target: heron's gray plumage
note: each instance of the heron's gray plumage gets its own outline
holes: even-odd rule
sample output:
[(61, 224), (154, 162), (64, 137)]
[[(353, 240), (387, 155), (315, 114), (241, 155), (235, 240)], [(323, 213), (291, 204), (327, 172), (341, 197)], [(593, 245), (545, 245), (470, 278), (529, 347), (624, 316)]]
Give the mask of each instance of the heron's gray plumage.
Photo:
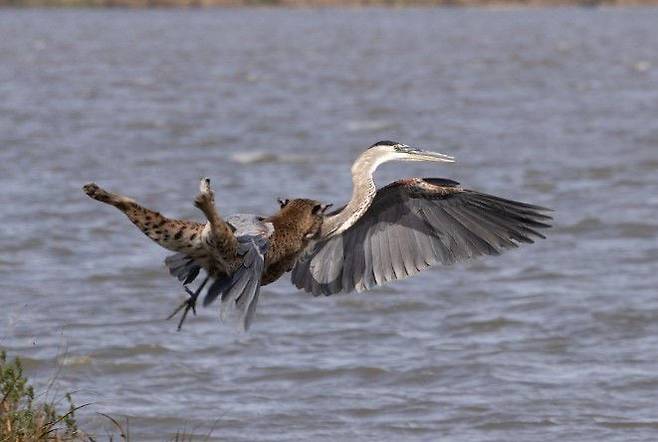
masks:
[[(245, 256), (241, 266), (232, 274), (228, 283), (220, 293), (222, 317), (226, 318), (230, 314), (236, 313), (244, 330), (248, 329), (256, 310), (260, 289), (260, 283), (264, 268), (264, 257), (268, 247), (268, 243), (266, 239), (260, 236), (245, 235), (238, 237), (238, 253)], [(217, 295), (210, 299), (208, 293), (204, 299), (204, 306), (210, 304)]]
[[(203, 302), (203, 306), (208, 306), (220, 297), (220, 304), (221, 316), (225, 318), (230, 315), (235, 315), (244, 329), (248, 329), (256, 310), (260, 289), (260, 283), (264, 268), (264, 258), (269, 245), (269, 239), (273, 231), (271, 223), (264, 222), (261, 218), (254, 215), (237, 214), (230, 216), (226, 220), (233, 230), (238, 243), (237, 252), (239, 256), (243, 257), (237, 268), (232, 270), (231, 275), (221, 274), (216, 277), (211, 277), (211, 283), (206, 290)], [(166, 258), (165, 263), (169, 268), (170, 273), (186, 284), (192, 282), (200, 272), (201, 268), (193, 258), (182, 253), (177, 253)]]
[(537, 230), (550, 226), (545, 222), (551, 218), (545, 213), (548, 209), (464, 189), (452, 180), (419, 178), (394, 182), (378, 191), (368, 209), (358, 221), (340, 234), (318, 242), (298, 260), (292, 274), (292, 281), (297, 287), (317, 295), (366, 290), (389, 281), (405, 278), (436, 264), (448, 265), (481, 255), (497, 255), (506, 249), (518, 247), (518, 243), (532, 243), (534, 238), (545, 237)]
[(189, 284), (194, 280), (201, 270), (201, 266), (190, 256), (184, 253), (176, 253), (165, 258), (165, 264), (168, 268), (171, 275), (175, 277), (184, 284)]

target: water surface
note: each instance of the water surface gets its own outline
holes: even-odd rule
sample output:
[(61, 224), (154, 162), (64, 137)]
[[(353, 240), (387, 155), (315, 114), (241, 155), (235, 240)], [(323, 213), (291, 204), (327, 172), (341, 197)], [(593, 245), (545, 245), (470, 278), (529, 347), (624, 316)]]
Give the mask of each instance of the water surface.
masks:
[[(107, 422), (93, 411), (129, 417), (133, 440), (157, 442), (184, 428), (201, 438), (214, 427), (211, 440), (414, 441), (655, 441), (658, 433), (658, 133), (658, 10), (534, 10), (388, 9), (338, 10), (231, 9), (206, 11), (0, 11), (0, 346), (24, 358), (29, 372), (40, 385), (56, 375), (56, 392), (74, 391), (76, 402), (96, 404), (80, 413), (86, 426), (102, 435)], [(89, 200), (79, 189), (88, 180), (128, 195), (171, 216), (201, 218), (191, 204), (201, 175), (214, 179), (220, 211), (270, 213), (277, 209), (276, 197), (309, 197), (342, 204), (350, 194), (349, 166), (360, 151), (378, 139), (395, 139), (457, 156), (455, 165), (386, 165), (376, 174), (379, 184), (409, 175), (453, 178), (471, 188), (555, 208), (555, 226), (548, 239), (501, 256), (451, 268), (440, 268), (365, 294), (315, 298), (294, 290), (286, 278), (264, 289), (255, 324), (246, 336), (219, 322), (215, 309), (204, 309), (179, 333), (166, 317), (184, 295), (161, 264), (166, 252), (144, 238), (118, 211)]]

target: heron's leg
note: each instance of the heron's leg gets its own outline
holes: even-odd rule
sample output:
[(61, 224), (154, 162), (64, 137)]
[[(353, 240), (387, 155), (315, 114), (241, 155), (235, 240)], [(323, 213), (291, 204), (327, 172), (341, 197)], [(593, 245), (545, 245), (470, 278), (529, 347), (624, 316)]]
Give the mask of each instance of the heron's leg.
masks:
[(90, 197), (96, 200), (113, 206), (121, 211), (146, 235), (161, 246), (172, 251), (187, 253), (202, 247), (201, 236), (204, 226), (195, 222), (182, 220), (170, 219), (155, 211), (145, 208), (130, 198), (104, 190), (94, 183), (89, 183), (83, 187), (84, 192)]
[(203, 178), (200, 184), (200, 192), (195, 199), (195, 206), (201, 210), (209, 221), (204, 229), (202, 235), (202, 240), (205, 247), (211, 254), (222, 262), (227, 263), (235, 259), (237, 252), (237, 241), (230, 227), (221, 217), (218, 213), (214, 203), (214, 193), (211, 188), (209, 178)]
[(167, 318), (168, 320), (173, 318), (181, 309), (185, 308), (181, 318), (178, 325), (177, 330), (180, 331), (184, 322), (189, 311), (192, 310), (193, 314), (196, 315), (196, 302), (201, 292), (208, 281), (210, 276), (206, 276), (206, 277), (196, 290), (193, 293), (187, 286), (183, 286), (186, 291), (190, 297), (186, 300), (173, 311)]

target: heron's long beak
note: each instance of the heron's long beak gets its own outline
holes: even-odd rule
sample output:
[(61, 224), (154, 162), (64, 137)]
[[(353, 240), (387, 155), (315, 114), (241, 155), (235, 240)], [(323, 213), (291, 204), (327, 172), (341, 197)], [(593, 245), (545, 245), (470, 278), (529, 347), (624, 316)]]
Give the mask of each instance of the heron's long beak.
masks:
[(408, 152), (411, 155), (410, 159), (414, 161), (421, 161), (444, 162), (453, 162), (455, 161), (454, 157), (440, 153), (428, 151), (424, 151), (420, 149), (414, 148)]

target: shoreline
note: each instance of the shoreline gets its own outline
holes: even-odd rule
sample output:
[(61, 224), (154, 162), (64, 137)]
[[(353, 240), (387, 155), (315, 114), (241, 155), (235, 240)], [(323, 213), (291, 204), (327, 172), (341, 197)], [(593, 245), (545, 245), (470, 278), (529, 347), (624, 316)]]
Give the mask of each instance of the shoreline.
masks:
[(613, 8), (622, 7), (645, 7), (658, 6), (658, 0), (539, 0), (517, 1), (509, 0), (505, 1), (473, 0), (0, 0), (0, 9), (14, 8), (19, 9), (46, 8), (72, 8), (145, 9), (199, 9), (251, 7), (296, 8), (364, 8), (373, 7), (394, 8), (443, 7), (489, 9), (526, 9), (560, 7), (609, 7)]

